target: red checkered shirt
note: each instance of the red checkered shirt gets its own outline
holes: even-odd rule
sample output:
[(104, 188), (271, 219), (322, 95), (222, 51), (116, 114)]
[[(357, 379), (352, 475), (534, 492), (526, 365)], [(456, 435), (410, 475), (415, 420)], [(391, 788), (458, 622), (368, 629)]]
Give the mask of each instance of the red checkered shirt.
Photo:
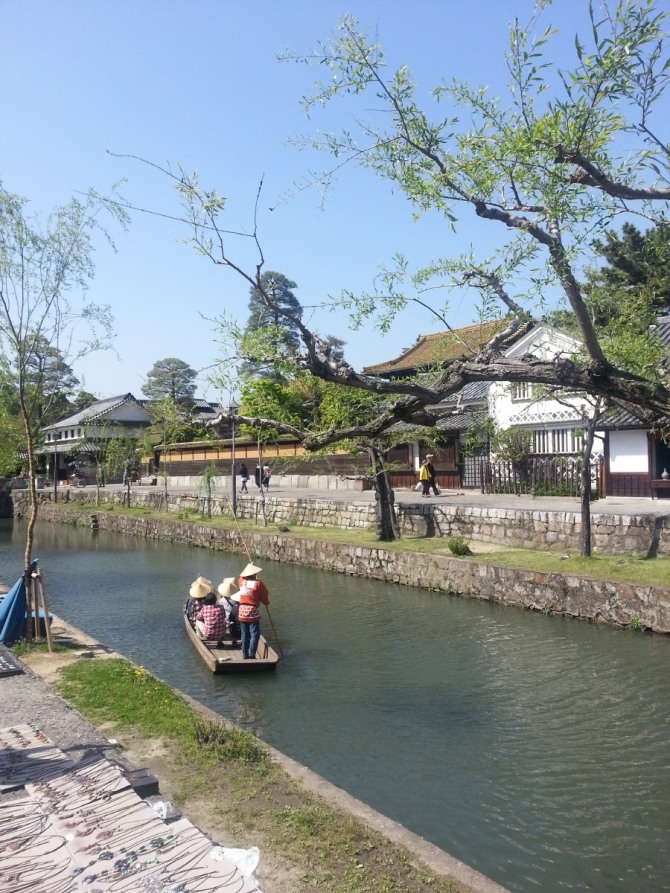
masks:
[(224, 610), (219, 605), (205, 605), (196, 616), (196, 621), (203, 621), (205, 638), (220, 640), (226, 634), (226, 623)]

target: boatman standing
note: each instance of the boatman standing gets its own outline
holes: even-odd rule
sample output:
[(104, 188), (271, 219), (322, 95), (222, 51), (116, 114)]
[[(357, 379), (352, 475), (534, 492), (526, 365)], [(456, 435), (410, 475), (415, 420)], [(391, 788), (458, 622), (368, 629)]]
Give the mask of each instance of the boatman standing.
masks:
[(244, 659), (255, 659), (258, 644), (260, 636), (260, 604), (269, 605), (269, 592), (264, 583), (256, 578), (262, 569), (250, 562), (242, 572), (239, 579), (239, 592), (232, 597), (239, 602), (239, 612), (238, 616), (241, 632), (241, 648)]

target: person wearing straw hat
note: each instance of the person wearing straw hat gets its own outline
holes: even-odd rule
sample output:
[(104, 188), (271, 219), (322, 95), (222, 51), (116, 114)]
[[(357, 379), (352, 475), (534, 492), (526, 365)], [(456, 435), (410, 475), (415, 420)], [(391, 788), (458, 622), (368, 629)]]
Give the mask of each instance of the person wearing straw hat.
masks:
[(201, 609), (203, 604), (202, 600), (210, 593), (213, 592), (212, 582), (201, 576), (198, 576), (189, 589), (189, 597), (186, 603), (185, 612), (190, 623), (194, 628), (196, 615)]
[(221, 648), (226, 632), (227, 627), (225, 611), (217, 602), (216, 592), (212, 591), (201, 600), (202, 604), (200, 611), (195, 615), (195, 630), (202, 639), (216, 641)]
[(244, 659), (255, 659), (258, 644), (260, 636), (260, 604), (269, 605), (269, 592), (264, 583), (256, 578), (262, 569), (250, 562), (243, 570), (238, 581), (239, 587), (239, 592), (234, 594), (233, 599), (239, 601), (239, 617), (241, 633), (241, 646)]
[(233, 577), (226, 577), (216, 589), (221, 597), (219, 604), (224, 609), (229, 630), (233, 641), (232, 645), (236, 646), (241, 638), (241, 633), (239, 619), (239, 601), (235, 596), (240, 590)]

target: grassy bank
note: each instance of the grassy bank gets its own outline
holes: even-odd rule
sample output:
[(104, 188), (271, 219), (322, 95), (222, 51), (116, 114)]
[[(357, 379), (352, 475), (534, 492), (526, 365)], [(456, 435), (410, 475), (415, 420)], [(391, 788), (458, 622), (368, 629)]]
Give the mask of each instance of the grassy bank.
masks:
[[(57, 687), (63, 697), (99, 728), (140, 754), (155, 756), (144, 763), (159, 777), (162, 793), (217, 842), (243, 847), (255, 845), (261, 849), (261, 865), (257, 873), (263, 889), (280, 893), (299, 893), (314, 889), (345, 893), (466, 893), (469, 889), (414, 863), (408, 851), (309, 793), (279, 767), (253, 734), (223, 722), (214, 722), (200, 714), (166, 685), (144, 670), (118, 658), (71, 662), (61, 669)], [(263, 864), (270, 876), (264, 879)]]
[[(670, 586), (670, 558), (640, 558), (634, 555), (598, 555), (585, 559), (574, 553), (564, 553), (527, 549), (511, 549), (471, 542), (472, 555), (459, 559), (527, 569), (544, 573), (560, 573), (614, 581), (663, 586)], [(98, 512), (109, 512), (138, 517), (150, 517), (171, 521), (188, 521), (215, 529), (235, 531), (239, 528), (243, 535), (251, 533), (277, 533), (280, 529), (287, 535), (314, 541), (333, 542), (421, 554), (450, 554), (446, 539), (436, 537), (408, 536), (392, 543), (378, 543), (372, 530), (345, 530), (334, 528), (281, 525), (269, 523), (265, 528), (248, 519), (241, 519), (237, 522), (230, 516), (216, 516), (210, 519), (190, 510), (173, 513), (159, 512), (147, 507), (126, 508), (113, 504), (104, 504), (99, 507), (92, 507), (87, 504), (57, 504), (57, 508), (65, 512), (73, 508), (94, 508)]]

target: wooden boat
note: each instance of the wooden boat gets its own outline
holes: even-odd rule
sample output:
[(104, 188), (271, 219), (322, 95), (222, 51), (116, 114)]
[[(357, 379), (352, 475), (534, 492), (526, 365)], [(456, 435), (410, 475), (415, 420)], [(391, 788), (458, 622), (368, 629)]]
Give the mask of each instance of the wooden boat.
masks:
[(245, 672), (252, 672), (275, 669), (279, 658), (278, 654), (261, 634), (255, 660), (244, 660), (239, 644), (233, 645), (233, 639), (227, 634), (221, 642), (203, 640), (197, 634), (184, 612), (184, 619), (186, 631), (200, 656), (214, 674)]

